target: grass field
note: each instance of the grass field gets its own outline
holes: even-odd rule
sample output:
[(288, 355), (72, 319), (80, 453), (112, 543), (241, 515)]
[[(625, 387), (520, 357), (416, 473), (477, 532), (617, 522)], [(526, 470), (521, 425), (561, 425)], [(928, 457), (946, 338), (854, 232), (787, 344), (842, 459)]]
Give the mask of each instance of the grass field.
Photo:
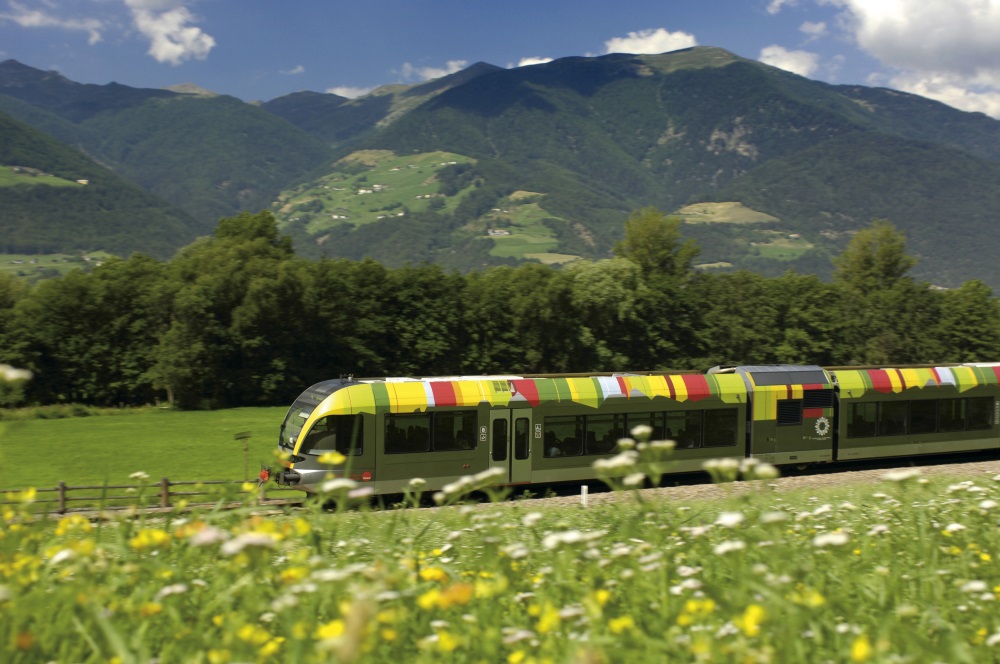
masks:
[(150, 409), (132, 414), (47, 420), (0, 422), (6, 429), (0, 436), (0, 488), (53, 487), (61, 480), (69, 485), (103, 484), (133, 484), (128, 475), (139, 471), (147, 473), (153, 482), (167, 476), (170, 480), (243, 480), (243, 444), (233, 439), (237, 433), (249, 432), (249, 470), (251, 478), (256, 477), (262, 463), (273, 465), (278, 428), (287, 409), (282, 407), (189, 412)]
[[(31, 491), (12, 497), (22, 504), (4, 507), (0, 544), (0, 654), (6, 662), (357, 662), (488, 662), (501, 664), (679, 662), (797, 663), (802, 662), (997, 662), (1000, 645), (999, 478), (980, 477), (924, 483), (912, 470), (891, 473), (879, 485), (857, 484), (815, 493), (776, 493), (761, 479), (753, 491), (719, 501), (653, 501), (627, 489), (621, 499), (586, 508), (515, 501), (493, 506), (371, 511), (364, 502), (352, 509), (348, 486), (330, 487), (338, 509), (281, 513), (253, 508), (224, 512), (209, 510), (92, 523), (76, 514), (56, 521), (34, 519), (30, 513)], [(451, 490), (448, 500), (461, 500), (461, 490)]]
[(20, 185), (39, 186), (72, 187), (79, 188), (85, 185), (72, 181), (46, 174), (14, 171), (14, 167), (8, 166), (0, 166), (0, 187)]
[[(53, 254), (30, 255), (26, 254), (0, 254), (0, 272), (21, 276), (29, 276), (42, 270), (55, 270), (61, 275), (77, 269), (83, 269), (111, 256), (105, 252), (91, 252), (85, 255)], [(84, 261), (84, 257), (89, 258), (91, 262)]]

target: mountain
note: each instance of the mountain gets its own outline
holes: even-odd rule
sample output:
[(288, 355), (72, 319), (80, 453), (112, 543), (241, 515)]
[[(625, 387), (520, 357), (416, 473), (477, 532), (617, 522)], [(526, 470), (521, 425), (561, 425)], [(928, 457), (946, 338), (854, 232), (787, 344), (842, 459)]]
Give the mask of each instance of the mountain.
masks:
[(195, 240), (201, 227), (192, 217), (96, 164), (80, 153), (35, 129), (0, 112), (0, 235), (3, 253), (45, 253), (102, 250), (125, 256), (135, 251), (142, 251), (162, 259), (170, 257), (176, 248)]
[[(662, 54), (564, 58), (549, 63), (513, 69), (492, 68), (442, 90), (390, 122), (383, 121), (348, 146), (352, 150), (407, 156), (444, 152), (469, 160), (458, 197), (479, 199), (461, 210), (465, 217), (441, 216), (435, 248), (407, 258), (441, 260), (441, 249), (480, 237), (481, 259), (538, 256), (529, 248), (519, 254), (508, 250), (520, 239), (546, 243), (543, 255), (607, 256), (629, 211), (651, 204), (673, 213), (698, 203), (698, 214), (684, 214), (684, 232), (700, 240), (706, 263), (778, 273), (790, 267), (830, 276), (829, 256), (840, 251), (851, 234), (877, 218), (887, 218), (906, 233), (920, 262), (913, 274), (948, 287), (976, 277), (1000, 288), (1000, 267), (976, 257), (982, 244), (1000, 239), (994, 182), (1000, 173), (1000, 123), (983, 115), (963, 112), (929, 100), (893, 91), (819, 83), (709, 46)], [(369, 232), (367, 219), (350, 235), (351, 220), (334, 220), (321, 195), (315, 197), (308, 227), (298, 229), (292, 220), (302, 208), (277, 208), (302, 247), (319, 242), (327, 255), (375, 253), (377, 243), (408, 231), (406, 217), (379, 219), (380, 232)], [(376, 167), (359, 176), (356, 163), (339, 163), (327, 171), (328, 186), (390, 176)], [(715, 212), (737, 204), (756, 214), (754, 223), (725, 221)], [(301, 186), (282, 195), (282, 201), (301, 199)], [(521, 191), (531, 193), (533, 209), (525, 210)], [(505, 236), (487, 232), (506, 221)], [(362, 236), (369, 238), (367, 250), (358, 243)], [(495, 210), (511, 210), (506, 219)], [(427, 185), (435, 188), (440, 172)]]
[(375, 257), (389, 264), (433, 261), (458, 270), (528, 260), (557, 263), (608, 256), (630, 211), (651, 205), (682, 217), (684, 235), (699, 240), (705, 270), (747, 269), (777, 275), (790, 268), (830, 277), (831, 261), (854, 233), (877, 218), (888, 219), (907, 234), (910, 251), (920, 259), (913, 275), (950, 288), (975, 277), (1000, 290), (1000, 264), (981, 258), (983, 247), (999, 240), (997, 183), (1000, 172), (1000, 121), (898, 91), (816, 82), (710, 46), (661, 54), (572, 57), (510, 70), (482, 63), (422, 85), (387, 85), (357, 99), (305, 91), (253, 105), (188, 86), (180, 92), (82, 84), (11, 61), (0, 63), (0, 109), (79, 149), (116, 173), (192, 213), (207, 231), (220, 215), (270, 207), (303, 256)]
[(115, 83), (100, 85), (75, 83), (54, 72), (44, 72), (11, 60), (0, 63), (0, 110), (48, 132), (143, 188), (188, 212), (201, 222), (203, 231), (210, 231), (220, 217), (267, 207), (281, 190), (305, 177), (310, 171), (330, 159), (331, 150), (321, 141), (271, 113), (228, 96), (212, 96), (199, 89), (189, 93), (133, 88)]

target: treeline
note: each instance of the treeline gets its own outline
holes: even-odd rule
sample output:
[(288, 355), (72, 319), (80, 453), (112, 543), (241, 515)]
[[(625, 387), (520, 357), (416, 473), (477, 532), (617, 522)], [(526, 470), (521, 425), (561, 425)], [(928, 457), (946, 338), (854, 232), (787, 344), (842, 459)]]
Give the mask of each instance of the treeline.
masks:
[(373, 261), (298, 259), (268, 212), (222, 219), (213, 236), (191, 244), (166, 264), (141, 255), (31, 286), (0, 276), (0, 361), (35, 373), (20, 398), (27, 403), (139, 404), (168, 399), (184, 408), (204, 408), (287, 403), (310, 383), (348, 373), (358, 376), (576, 372), (670, 368), (704, 370), (715, 364), (797, 362), (827, 365), (917, 363), (1000, 360), (1000, 307), (986, 286), (972, 281), (953, 291), (937, 290), (906, 276), (915, 261), (905, 253), (904, 237), (883, 221), (859, 233), (837, 260), (833, 283), (792, 272), (770, 279), (745, 272), (709, 276), (691, 269), (698, 245), (680, 237), (680, 223), (650, 208), (633, 214), (613, 258), (556, 269), (537, 264), (493, 268), (464, 275), (427, 264), (391, 269)]

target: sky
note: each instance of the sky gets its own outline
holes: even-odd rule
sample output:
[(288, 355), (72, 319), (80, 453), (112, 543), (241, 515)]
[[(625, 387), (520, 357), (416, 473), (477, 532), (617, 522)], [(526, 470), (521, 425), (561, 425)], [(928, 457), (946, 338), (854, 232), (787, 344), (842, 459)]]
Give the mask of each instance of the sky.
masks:
[(595, 56), (611, 53), (660, 53), (696, 45), (715, 46), (822, 82), (886, 87), (919, 94), (968, 111), (979, 111), (1000, 119), (1000, 0), (500, 0), (0, 0), (0, 60), (11, 58), (38, 69), (55, 70), (76, 82), (158, 88), (186, 82), (248, 101), (265, 101), (304, 89), (356, 97), (389, 83), (416, 83), (456, 71), (480, 61), (503, 67), (527, 66), (567, 56)]

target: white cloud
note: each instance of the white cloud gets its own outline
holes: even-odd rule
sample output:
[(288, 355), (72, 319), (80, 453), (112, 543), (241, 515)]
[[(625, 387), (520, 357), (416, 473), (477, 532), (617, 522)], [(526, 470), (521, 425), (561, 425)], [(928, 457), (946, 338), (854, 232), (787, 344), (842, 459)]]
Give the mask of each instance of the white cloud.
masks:
[(522, 57), (514, 67), (520, 67), (546, 63), (551, 62), (554, 58), (546, 57)]
[(192, 25), (197, 19), (186, 7), (183, 0), (124, 0), (126, 5), (131, 11), (135, 26), (150, 42), (149, 55), (159, 62), (165, 62), (177, 66), (187, 59), (205, 59), (216, 43), (213, 37), (204, 32), (199, 27)]
[[(92, 45), (101, 41), (101, 31), (104, 26), (100, 20), (93, 18), (69, 18), (57, 16), (52, 13), (37, 9), (27, 7), (18, 2), (11, 0), (8, 4), (10, 12), (0, 12), (0, 22), (10, 21), (26, 28), (55, 28), (73, 31), (82, 31), (88, 33), (88, 43)], [(53, 10), (58, 8), (53, 5), (48, 5), (48, 9)]]
[(365, 95), (371, 92), (375, 88), (371, 87), (336, 86), (336, 87), (327, 88), (326, 93), (333, 94), (352, 99), (357, 98)]
[(767, 8), (767, 12), (773, 15), (778, 13), (782, 10), (783, 6), (794, 6), (797, 4), (797, 0), (771, 0)]
[(441, 68), (431, 67), (417, 67), (408, 62), (404, 63), (401, 70), (402, 77), (406, 80), (411, 80), (415, 79), (424, 80), (429, 80), (455, 73), (465, 68), (467, 64), (467, 60), (452, 60), (447, 62), (445, 67)]
[(672, 33), (663, 28), (656, 28), (631, 32), (625, 37), (615, 37), (605, 41), (605, 53), (656, 54), (697, 46), (697, 40), (692, 34), (678, 31)]
[(305, 72), (305, 67), (300, 64), (289, 70), (280, 70), (280, 73), (286, 75), (296, 75), (301, 74)]
[(759, 61), (803, 76), (809, 76), (815, 72), (819, 64), (819, 56), (815, 53), (798, 50), (792, 51), (777, 45), (766, 46), (760, 51)]
[(827, 30), (827, 26), (825, 22), (804, 22), (798, 30), (812, 38), (818, 38), (826, 34)]
[(983, 111), (1000, 118), (1000, 106), (997, 102), (1000, 91), (1000, 2), (991, 0), (816, 0), (821, 4), (833, 4), (841, 9), (840, 23), (851, 35), (860, 48), (894, 71), (889, 83), (894, 87), (933, 98), (965, 110)]

